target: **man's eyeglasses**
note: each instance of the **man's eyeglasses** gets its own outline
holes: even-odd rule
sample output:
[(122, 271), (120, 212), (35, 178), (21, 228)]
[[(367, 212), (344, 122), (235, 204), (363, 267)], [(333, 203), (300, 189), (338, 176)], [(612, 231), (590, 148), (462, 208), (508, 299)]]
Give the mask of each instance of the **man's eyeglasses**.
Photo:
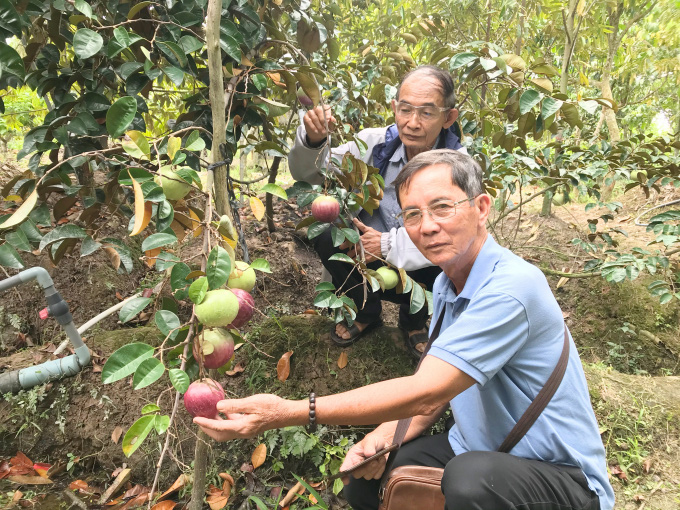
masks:
[(411, 118), (414, 112), (421, 121), (430, 121), (435, 119), (443, 112), (449, 111), (451, 109), (442, 107), (428, 105), (424, 106), (415, 106), (405, 102), (397, 102), (395, 108), (395, 116), (401, 119)]
[(434, 204), (421, 209), (411, 208), (403, 210), (397, 217), (403, 219), (404, 226), (410, 228), (416, 227), (421, 224), (423, 217), (423, 211), (427, 211), (431, 218), (435, 221), (439, 221), (447, 219), (456, 215), (457, 211), (457, 206), (473, 200), (478, 197), (474, 197), (456, 201), (450, 201), (446, 200), (440, 201)]

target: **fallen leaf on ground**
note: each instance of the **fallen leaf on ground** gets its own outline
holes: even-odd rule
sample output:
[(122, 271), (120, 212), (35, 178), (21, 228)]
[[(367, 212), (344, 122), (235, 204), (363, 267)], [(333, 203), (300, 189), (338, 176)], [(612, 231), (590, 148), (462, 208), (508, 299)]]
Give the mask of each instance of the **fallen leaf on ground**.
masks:
[(47, 478), (48, 476), (47, 474), (51, 467), (51, 465), (50, 464), (42, 463), (36, 463), (33, 465), (33, 469), (41, 476)]
[(158, 499), (161, 500), (168, 496), (168, 495), (177, 491), (186, 485), (187, 480), (184, 474), (181, 474), (175, 481), (170, 488), (165, 491)]
[(289, 351), (284, 353), (280, 359), (277, 364), (277, 378), (282, 382), (286, 381), (290, 374), (290, 358), (293, 354), (293, 351)]
[(243, 463), (240, 469), (243, 472), (248, 472), (246, 473), (252, 472), (254, 468), (253, 467), (251, 464), (247, 463)]
[(22, 466), (26, 466), (32, 469), (33, 463), (25, 454), (21, 452), (17, 452), (16, 456), (10, 459), (10, 464), (17, 467)]
[(337, 364), (340, 369), (344, 369), (347, 366), (348, 362), (348, 356), (347, 354), (344, 350), (340, 355), (337, 361)]
[(113, 431), (111, 437), (111, 438), (114, 443), (114, 444), (118, 444), (119, 439), (123, 432), (123, 428), (120, 426), (116, 426)]
[(6, 477), (8, 480), (19, 484), (26, 485), (45, 485), (54, 483), (48, 478), (37, 476), (18, 475)]
[(77, 480), (72, 482), (69, 484), (69, 489), (74, 490), (80, 490), (87, 489), (88, 485), (85, 481), (81, 480)]
[(262, 443), (255, 448), (251, 457), (251, 461), (254, 469), (255, 469), (263, 464), (266, 458), (267, 452), (266, 445)]
[(154, 505), (151, 509), (152, 510), (173, 510), (177, 503), (174, 503), (176, 502), (169, 500), (165, 500), (167, 501), (162, 501)]
[(23, 496), (23, 493), (21, 492), (22, 491), (16, 490), (13, 496), (12, 501), (14, 503), (18, 502)]
[(239, 362), (233, 369), (225, 372), (226, 376), (233, 376), (240, 373), (244, 372), (244, 368)]
[(300, 494), (304, 493), (306, 489), (299, 481), (289, 490), (284, 498), (280, 501), (279, 506), (283, 508), (287, 506), (298, 498)]

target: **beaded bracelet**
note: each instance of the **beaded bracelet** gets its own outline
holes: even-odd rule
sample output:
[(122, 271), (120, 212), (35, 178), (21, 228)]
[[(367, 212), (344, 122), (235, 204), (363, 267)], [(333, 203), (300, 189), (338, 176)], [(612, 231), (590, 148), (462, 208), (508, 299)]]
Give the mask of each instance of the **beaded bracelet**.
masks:
[(316, 432), (317, 428), (316, 419), (316, 411), (315, 413), (316, 405), (316, 396), (314, 392), (309, 393), (309, 423), (308, 430), (311, 432)]

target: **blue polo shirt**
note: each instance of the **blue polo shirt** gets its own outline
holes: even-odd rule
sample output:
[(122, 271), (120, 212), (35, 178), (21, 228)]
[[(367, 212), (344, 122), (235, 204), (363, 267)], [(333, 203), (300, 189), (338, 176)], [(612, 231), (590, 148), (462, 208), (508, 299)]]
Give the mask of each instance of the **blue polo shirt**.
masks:
[[(433, 288), (434, 304), (432, 328), (443, 309), (445, 314), (440, 335), (433, 344), (429, 354), (445, 361), (472, 377), (477, 383), (450, 401), (455, 423), (448, 434), (452, 448), (457, 455), (469, 451), (495, 451), (542, 388), (557, 364), (564, 344), (564, 323), (561, 310), (543, 274), (540, 270), (496, 243), (489, 234), (476, 259), (463, 289), (457, 295), (452, 283), (443, 272), (437, 279)], [(604, 450), (577, 349), (570, 337), (570, 353), (568, 366), (560, 386), (545, 410), (511, 453), (519, 457), (581, 467), (591, 488), (598, 494), (602, 510), (611, 510), (614, 504), (614, 493), (608, 480)]]

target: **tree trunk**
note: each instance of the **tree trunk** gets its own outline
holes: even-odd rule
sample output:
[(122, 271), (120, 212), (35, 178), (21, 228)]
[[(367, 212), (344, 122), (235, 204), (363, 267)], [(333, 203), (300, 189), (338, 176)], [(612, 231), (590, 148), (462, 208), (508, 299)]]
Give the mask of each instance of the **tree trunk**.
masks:
[(515, 54), (519, 56), (521, 52), (523, 39), (523, 35), (526, 13), (526, 0), (522, 0), (519, 13), (519, 19), (517, 33), (517, 37), (515, 45)]
[(568, 86), (568, 72), (570, 63), (575, 45), (575, 39), (577, 35), (575, 30), (574, 23), (578, 1), (579, 0), (570, 0), (568, 5), (567, 12), (564, 19), (565, 31), (565, 39), (561, 73), (560, 92), (566, 95)]
[[(226, 141), (226, 113), (225, 89), (223, 75), (220, 42), (220, 23), (222, 7), (222, 0), (210, 0), (206, 17), (206, 45), (208, 56), (208, 61), (210, 85), (209, 92), (212, 113), (213, 127), (213, 135), (210, 159), (211, 165), (224, 160), (220, 148)], [(228, 214), (231, 218), (227, 180), (227, 167), (223, 165), (216, 168), (214, 185), (216, 210), (219, 215)]]

